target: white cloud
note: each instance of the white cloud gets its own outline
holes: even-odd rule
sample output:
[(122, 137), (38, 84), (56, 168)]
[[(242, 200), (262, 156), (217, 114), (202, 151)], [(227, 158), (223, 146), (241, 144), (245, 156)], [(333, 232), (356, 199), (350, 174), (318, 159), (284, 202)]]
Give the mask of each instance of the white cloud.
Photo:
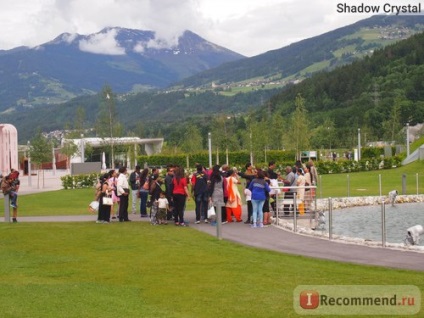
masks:
[(91, 36), (89, 39), (80, 41), (79, 46), (80, 50), (91, 53), (110, 55), (125, 55), (125, 49), (119, 46), (115, 38), (117, 32), (113, 28), (105, 33), (101, 33)]
[[(9, 49), (20, 45), (37, 46), (53, 39), (64, 32), (88, 35), (98, 32), (105, 27), (121, 27), (156, 31), (156, 41), (152, 41), (148, 46), (155, 47), (172, 46), (184, 30), (190, 30), (209, 41), (248, 56), (255, 55), (284, 46), (296, 41), (318, 35), (370, 16), (372, 14), (344, 14), (335, 12), (338, 0), (191, 0), (32, 0), (0, 0), (0, 49)], [(347, 5), (372, 4), (383, 4), (382, 0), (346, 0)], [(392, 0), (392, 5), (417, 4), (420, 0)]]

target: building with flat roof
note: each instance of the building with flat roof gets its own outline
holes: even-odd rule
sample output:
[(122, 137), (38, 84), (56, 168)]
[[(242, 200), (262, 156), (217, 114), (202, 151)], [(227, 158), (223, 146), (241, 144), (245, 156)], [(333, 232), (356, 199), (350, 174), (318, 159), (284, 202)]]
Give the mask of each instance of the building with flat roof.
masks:
[[(137, 154), (137, 145), (144, 145), (144, 150), (148, 156), (159, 153), (161, 152), (164, 140), (163, 138), (148, 138), (144, 139), (137, 137), (103, 138), (91, 137), (86, 138), (74, 139), (66, 139), (62, 140), (62, 143), (69, 141), (73, 142), (77, 146), (79, 150), (71, 159), (71, 163), (80, 163), (85, 161), (81, 159), (84, 154), (84, 149), (88, 144), (93, 148), (109, 147), (113, 144), (113, 147), (118, 146), (127, 145), (129, 146), (134, 145), (134, 151), (135, 157)], [(102, 162), (103, 169), (105, 165), (105, 160), (103, 155)], [(127, 165), (129, 166), (127, 161)]]

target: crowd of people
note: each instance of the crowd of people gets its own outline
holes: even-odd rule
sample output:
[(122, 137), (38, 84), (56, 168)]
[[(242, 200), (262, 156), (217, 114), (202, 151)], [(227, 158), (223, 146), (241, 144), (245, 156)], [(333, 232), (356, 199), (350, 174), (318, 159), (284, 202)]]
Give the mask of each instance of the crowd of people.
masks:
[[(276, 210), (275, 199), (279, 192), (279, 183), (285, 185), (285, 198), (291, 198), (296, 197), (300, 203), (299, 208), (302, 212), (309, 210), (315, 194), (315, 189), (308, 186), (317, 186), (318, 177), (316, 169), (312, 160), (305, 164), (299, 161), (292, 167), (287, 165), (284, 177), (275, 171), (276, 167), (275, 162), (269, 162), (268, 169), (257, 169), (250, 163), (246, 163), (244, 171), (239, 171), (235, 168), (230, 169), (228, 165), (216, 165), (209, 169), (200, 164), (196, 164), (196, 171), (190, 175), (186, 174), (184, 168), (180, 166), (168, 165), (164, 177), (158, 168), (147, 169), (136, 166), (134, 171), (128, 174), (126, 167), (121, 167), (118, 172), (114, 169), (102, 175), (96, 187), (96, 199), (99, 203), (97, 223), (108, 223), (115, 218), (121, 222), (129, 222), (129, 208), (132, 214), (138, 214), (142, 217), (151, 217), (151, 211), (155, 210), (157, 224), (167, 224), (171, 222), (178, 226), (186, 226), (187, 222), (184, 218), (187, 200), (193, 199), (195, 206), (195, 224), (216, 221), (216, 216), (207, 215), (210, 208), (220, 214), (223, 223), (242, 222), (243, 200), (238, 186), (244, 181), (243, 193), (247, 208), (247, 216), (244, 222), (254, 228), (261, 228), (271, 223), (271, 212)], [(284, 207), (284, 212), (289, 215), (291, 207)]]

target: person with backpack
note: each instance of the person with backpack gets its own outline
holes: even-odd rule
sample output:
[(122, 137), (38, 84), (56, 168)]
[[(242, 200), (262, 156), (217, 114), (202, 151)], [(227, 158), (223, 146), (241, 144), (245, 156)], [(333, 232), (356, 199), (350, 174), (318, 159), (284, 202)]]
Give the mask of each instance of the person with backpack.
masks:
[(193, 174), (191, 179), (192, 189), (192, 193), (195, 200), (195, 207), (196, 219), (195, 223), (199, 224), (201, 219), (204, 219), (204, 223), (208, 223), (208, 218), (207, 214), (208, 206), (208, 178), (206, 173), (204, 170), (202, 165), (198, 164), (197, 163), (196, 168), (197, 171)]

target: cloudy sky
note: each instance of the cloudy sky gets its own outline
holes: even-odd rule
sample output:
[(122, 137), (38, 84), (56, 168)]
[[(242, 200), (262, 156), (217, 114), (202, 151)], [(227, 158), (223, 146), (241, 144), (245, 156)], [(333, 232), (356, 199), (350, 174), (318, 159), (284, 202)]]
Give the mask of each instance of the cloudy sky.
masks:
[(342, 1), (338, 0), (0, 0), (0, 49), (10, 49), (21, 45), (34, 46), (47, 42), (64, 32), (86, 35), (100, 31), (103, 27), (112, 26), (156, 31), (157, 36), (171, 44), (185, 30), (191, 30), (207, 40), (247, 56), (254, 56), (270, 50), (279, 48), (306, 38), (312, 37), (371, 16), (371, 13), (349, 12), (340, 12), (339, 5), (355, 6), (360, 11), (360, 4), (379, 6), (379, 14), (386, 14), (383, 5), (398, 6), (418, 5), (419, 0), (369, 0), (365, 1), (353, 0)]

